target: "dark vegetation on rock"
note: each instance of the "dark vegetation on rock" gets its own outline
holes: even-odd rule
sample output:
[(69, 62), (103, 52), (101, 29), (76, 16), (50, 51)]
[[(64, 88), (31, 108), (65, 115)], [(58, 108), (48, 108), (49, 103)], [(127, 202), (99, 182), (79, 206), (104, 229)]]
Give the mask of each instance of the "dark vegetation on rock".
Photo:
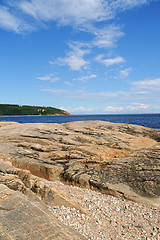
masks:
[(69, 115), (66, 111), (51, 107), (34, 106), (20, 105), (4, 104), (0, 104), (0, 116), (9, 116), (26, 115)]

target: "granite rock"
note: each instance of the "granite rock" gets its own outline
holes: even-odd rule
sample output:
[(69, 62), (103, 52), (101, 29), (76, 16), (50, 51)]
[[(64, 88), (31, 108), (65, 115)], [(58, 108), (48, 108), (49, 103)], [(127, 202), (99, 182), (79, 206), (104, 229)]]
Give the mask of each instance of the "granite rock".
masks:
[(39, 202), (27, 197), (23, 194), (18, 191), (12, 190), (5, 185), (0, 183), (0, 239), (4, 240), (11, 239), (26, 240), (30, 239), (47, 240), (51, 239), (52, 240), (62, 239), (71, 240), (86, 239), (75, 231), (66, 226), (59, 221), (57, 219), (47, 207), (43, 203)]
[[(134, 125), (112, 123), (100, 121), (87, 121), (83, 122), (77, 122), (60, 124), (30, 123), (32, 124), (6, 123), (0, 122), (0, 160), (9, 161), (12, 165), (18, 169), (28, 170), (33, 175), (51, 181), (60, 179), (66, 183), (80, 186), (85, 188), (89, 188), (100, 191), (107, 194), (140, 202), (155, 206), (160, 206), (160, 143), (160, 130), (152, 129)], [(26, 188), (33, 192), (37, 191), (33, 188), (28, 188), (23, 180), (16, 175), (15, 182), (24, 193)]]

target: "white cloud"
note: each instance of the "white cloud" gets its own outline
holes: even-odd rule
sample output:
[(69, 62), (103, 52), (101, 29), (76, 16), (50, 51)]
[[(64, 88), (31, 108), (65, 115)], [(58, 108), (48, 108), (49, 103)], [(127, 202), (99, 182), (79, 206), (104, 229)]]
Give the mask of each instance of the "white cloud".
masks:
[(130, 68), (125, 69), (121, 70), (119, 74), (117, 75), (119, 76), (115, 78), (119, 78), (118, 77), (120, 78), (124, 78), (128, 77), (130, 73), (132, 70), (131, 66)]
[(82, 68), (86, 68), (86, 66), (90, 63), (82, 58), (84, 57), (82, 56), (81, 56), (75, 53), (69, 53), (68, 55), (70, 56), (63, 58), (58, 58), (55, 63), (60, 66), (69, 66), (70, 68), (70, 70), (74, 71), (78, 71)]
[(125, 62), (124, 58), (123, 58), (119, 56), (118, 57), (109, 59), (103, 59), (102, 62), (107, 66), (114, 65), (115, 64), (119, 64)]
[(82, 106), (78, 107), (73, 107), (67, 106), (69, 107), (60, 107), (61, 110), (64, 110), (70, 113), (81, 113), (92, 112), (95, 110), (92, 108), (87, 108)]
[(101, 48), (103, 48), (115, 47), (115, 44), (120, 37), (124, 36), (124, 34), (120, 29), (120, 27), (113, 25), (109, 25), (102, 28), (90, 28), (90, 32), (91, 30), (94, 35), (95, 35), (95, 40), (94, 38), (92, 45)]
[(92, 74), (92, 75), (80, 77), (81, 78), (75, 78), (72, 80), (77, 81), (77, 80), (80, 81), (86, 81), (90, 79), (96, 78), (98, 76), (94, 74)]
[(64, 84), (68, 86), (73, 86), (73, 84), (71, 82), (67, 81), (65, 81)]
[(49, 89), (42, 89), (42, 91), (49, 92), (49, 93), (53, 93), (54, 95), (61, 96), (68, 96), (69, 91), (64, 89), (51, 89), (47, 88)]
[[(22, 28), (18, 32), (26, 30), (25, 28), (31, 29), (30, 23), (32, 23), (33, 28), (43, 26), (45, 23), (53, 21), (58, 23), (60, 25), (70, 25), (77, 28), (82, 28), (86, 29), (88, 24), (88, 26), (93, 26), (95, 23), (109, 20), (114, 18), (118, 13), (141, 5), (149, 2), (149, 0), (111, 0), (109, 1), (99, 0), (40, 0), (8, 0), (4, 1), (6, 6), (7, 6), (11, 9), (10, 13), (6, 10), (3, 9), (0, 14), (3, 19), (0, 26), (8, 30), (8, 29), (17, 32), (17, 29)], [(110, 45), (110, 39), (109, 35), (115, 36), (114, 35), (102, 32), (97, 34), (97, 38), (94, 44), (99, 44), (99, 46), (106, 46)], [(22, 23), (22, 18), (28, 19), (28, 26)], [(114, 31), (116, 35), (119, 34), (118, 31)], [(20, 20), (21, 24), (18, 24)], [(5, 17), (3, 16), (5, 12)], [(10, 19), (11, 21), (7, 21)], [(115, 41), (111, 41), (112, 43)]]
[[(110, 25), (106, 27), (106, 29), (95, 28), (91, 28), (91, 32), (95, 35), (92, 41), (86, 43), (84, 42), (72, 41), (68, 43), (70, 50), (67, 52), (66, 57), (62, 58), (57, 58), (56, 61), (49, 61), (50, 64), (56, 64), (60, 66), (67, 66), (73, 71), (78, 71), (82, 69), (82, 68), (87, 69), (87, 68), (90, 63), (91, 62), (85, 59), (85, 55), (89, 54), (90, 53), (92, 48), (97, 47), (101, 48), (102, 47), (111, 47), (115, 46), (115, 43), (119, 37), (123, 35), (123, 33), (119, 31), (119, 28)], [(114, 57), (116, 58), (105, 59), (103, 54), (99, 55), (94, 59), (102, 63), (107, 66), (110, 66), (115, 64), (119, 64), (125, 62), (125, 59), (120, 56)], [(82, 80), (84, 79), (80, 79), (78, 80)]]
[(48, 92), (56, 96), (63, 96), (65, 98), (78, 99), (82, 100), (91, 99), (107, 99), (114, 98), (118, 96), (119, 96), (120, 92), (90, 92), (85, 90), (81, 90), (69, 91), (65, 89), (53, 89), (47, 88), (45, 89), (40, 89), (43, 91)]
[(60, 78), (58, 77), (54, 77), (53, 78), (54, 74), (49, 74), (47, 75), (46, 75), (42, 77), (37, 77), (37, 79), (45, 81), (49, 81), (53, 83), (54, 82), (58, 81)]
[(29, 31), (34, 29), (28, 24), (24, 21), (22, 20), (24, 19), (19, 18), (11, 13), (10, 14), (9, 8), (5, 7), (4, 7), (0, 5), (0, 27), (7, 30), (17, 32), (15, 33), (20, 33), (24, 31)]
[(105, 108), (104, 111), (111, 112), (121, 112), (125, 109), (122, 107), (115, 107), (109, 106)]
[(23, 11), (27, 14), (39, 20), (46, 21), (56, 21), (60, 24), (64, 25), (68, 24), (73, 25), (84, 25), (89, 22), (93, 23), (102, 21), (114, 18), (118, 11), (119, 12), (144, 4), (148, 2), (147, 0), (114, 0), (110, 1), (98, 0), (49, 0), (33, 0), (29, 1), (23, 0), (18, 2), (17, 6)]
[(81, 31), (87, 32), (92, 34), (94, 36), (93, 40), (89, 43), (88, 42), (88, 47), (91, 48), (95, 47), (102, 48), (109, 48), (116, 47), (116, 43), (120, 37), (124, 36), (124, 34), (121, 30), (121, 27), (113, 24), (107, 24), (107, 21), (102, 28), (102, 26), (99, 26), (97, 27), (92, 24), (86, 24), (85, 26), (78, 28)]
[(95, 60), (100, 62), (101, 60), (102, 62), (102, 58), (103, 59), (105, 55), (104, 54), (100, 54), (96, 56), (98, 57), (95, 58)]
[(150, 2), (147, 0), (113, 0), (111, 4), (112, 4), (113, 8), (117, 10), (118, 11), (123, 11), (137, 6), (140, 5)]
[(134, 86), (134, 88), (139, 90), (144, 89), (146, 89), (158, 91), (160, 90), (160, 78), (155, 78), (157, 79), (149, 79), (141, 81), (135, 81), (130, 84), (133, 86)]
[(120, 56), (113, 58), (105, 59), (103, 55), (99, 55), (94, 59), (102, 63), (107, 66), (111, 66), (115, 64), (120, 64), (126, 61), (125, 60), (125, 59)]
[(150, 108), (148, 107), (150, 106), (143, 103), (134, 103), (130, 106), (125, 107), (127, 108), (125, 109), (133, 111), (132, 110), (134, 111), (137, 110), (142, 110)]
[[(85, 60), (83, 56), (89, 53), (89, 50), (81, 47), (85, 47), (78, 42), (72, 42), (68, 44), (71, 50), (67, 52), (67, 53), (66, 57), (62, 58), (58, 58), (54, 63), (60, 66), (69, 66), (70, 70), (74, 71), (78, 71), (82, 68), (86, 69), (87, 67), (90, 62)], [(53, 64), (52, 60), (50, 63)]]
[(58, 21), (61, 25), (72, 24), (70, 25), (76, 24), (76, 25), (84, 23), (87, 21), (101, 21), (107, 18), (110, 18), (111, 13), (108, 12), (109, 8), (105, 13), (105, 8), (101, 0), (46, 0), (33, 0), (31, 1), (21, 1), (19, 5), (19, 9), (20, 8), (26, 13), (37, 19), (40, 19), (44, 21), (50, 21), (48, 20)]
[(127, 112), (128, 110), (130, 111), (134, 111), (134, 112), (138, 111), (142, 111), (148, 109), (149, 107), (150, 106), (142, 103), (133, 103), (133, 104), (126, 107), (123, 106), (122, 108), (122, 106), (118, 107), (109, 106), (104, 109), (104, 111), (111, 112)]
[(136, 107), (132, 106), (127, 106), (127, 108), (125, 109), (133, 111), (136, 110)]
[(115, 91), (109, 92), (105, 91), (95, 92), (84, 90), (75, 90), (71, 91), (64, 89), (58, 89), (46, 88), (44, 89), (40, 89), (43, 91), (48, 92), (56, 96), (62, 96), (65, 98), (77, 99), (84, 100), (95, 99), (93, 100), (105, 99), (103, 100), (108, 99), (110, 100), (111, 98), (115, 100), (116, 97), (117, 101), (118, 101), (119, 98), (122, 102), (122, 98), (125, 101), (133, 101), (133, 99), (140, 99), (144, 98), (149, 97), (146, 92), (140, 91)]
[(145, 109), (149, 108), (149, 105), (143, 104), (139, 104), (139, 108), (141, 109)]

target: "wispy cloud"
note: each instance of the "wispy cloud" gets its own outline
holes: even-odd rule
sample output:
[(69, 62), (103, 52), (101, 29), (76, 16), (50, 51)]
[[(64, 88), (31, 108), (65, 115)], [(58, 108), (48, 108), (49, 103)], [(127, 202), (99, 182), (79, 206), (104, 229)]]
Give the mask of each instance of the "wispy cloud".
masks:
[(84, 56), (90, 52), (88, 49), (84, 48), (84, 45), (80, 45), (82, 44), (78, 42), (72, 42), (68, 43), (69, 47), (71, 50), (67, 52), (66, 57), (62, 58), (59, 58), (54, 61), (56, 62), (50, 61), (51, 64), (56, 64), (60, 66), (69, 66), (70, 70), (74, 71), (78, 71), (82, 68), (86, 69), (90, 62), (89, 61), (84, 59)]
[(134, 110), (133, 111), (137, 110), (148, 109), (149, 107), (150, 106), (143, 103), (134, 103), (131, 105), (126, 107), (127, 110), (132, 110), (130, 111)]
[(77, 81), (86, 81), (90, 79), (93, 79), (97, 77), (97, 75), (93, 74), (88, 76), (83, 76), (79, 78), (75, 78), (72, 80)]
[[(27, 28), (31, 28), (30, 24), (32, 21), (32, 30), (38, 27), (42, 26), (48, 22), (56, 22), (60, 25), (70, 25), (76, 28), (87, 28), (87, 25), (93, 26), (95, 23), (109, 20), (114, 18), (117, 13), (145, 4), (149, 2), (149, 0), (114, 0), (110, 1), (98, 0), (49, 0), (15, 0), (14, 2), (11, 0), (6, 0), (5, 6), (10, 7), (11, 11), (9, 12), (2, 4), (1, 11), (1, 24), (0, 26), (8, 30), (12, 30), (16, 32), (23, 31)], [(97, 33), (97, 37), (94, 43), (99, 46), (105, 46), (109, 45), (114, 42), (107, 36), (111, 35), (114, 37), (114, 35), (121, 34), (119, 31), (109, 30), (115, 33), (113, 34), (107, 33), (104, 29)], [(24, 24), (23, 18), (28, 19), (28, 24)]]
[(117, 112), (124, 112), (129, 111), (133, 112), (131, 111), (135, 112), (145, 110), (149, 108), (149, 105), (147, 105), (143, 103), (133, 103), (132, 105), (124, 106), (114, 107), (116, 106), (107, 106), (104, 110), (104, 111), (109, 112), (114, 112), (112, 113)]
[(53, 89), (48, 88), (44, 89), (41, 89), (42, 91), (51, 93), (55, 95), (60, 96), (69, 97), (69, 93), (70, 93), (68, 90), (64, 89)]
[[(40, 90), (53, 94), (53, 96), (62, 96), (65, 98), (77, 99), (82, 100), (87, 100), (92, 99), (96, 100), (103, 99), (120, 99), (124, 102), (128, 101), (129, 102), (138, 101), (142, 102), (143, 101), (157, 99), (157, 102), (160, 97), (160, 79), (151, 79), (153, 80), (134, 81), (136, 82), (128, 83), (128, 84), (135, 87), (131, 87), (128, 91), (100, 91), (98, 92), (88, 91), (84, 89), (80, 90), (74, 90), (70, 91), (65, 89), (59, 89), (45, 88)], [(137, 104), (135, 104), (131, 105), (131, 109), (137, 108), (145, 108), (145, 102), (141, 104), (143, 105)], [(94, 77), (94, 73), (93, 76), (91, 75), (85, 77), (91, 77), (89, 78)], [(146, 106), (148, 106), (147, 103)]]
[[(125, 34), (119, 29), (121, 28), (112, 25), (108, 25), (102, 28), (98, 27), (94, 27), (90, 25), (88, 26), (87, 24), (85, 31), (92, 33), (92, 40), (87, 42), (73, 41), (68, 42), (68, 45), (69, 49), (64, 58), (57, 58), (56, 61), (50, 61), (50, 64), (56, 64), (60, 66), (68, 66), (71, 70), (75, 71), (83, 69), (86, 69), (90, 63), (89, 59), (85, 59), (86, 55), (91, 53), (91, 52), (95, 47), (102, 48), (112, 48), (116, 46), (116, 43), (119, 38)], [(115, 58), (105, 59), (104, 56), (100, 55), (95, 58), (95, 59), (100, 62), (107, 66), (110, 66), (114, 64), (119, 64), (126, 61), (121, 57), (119, 56)]]
[(67, 54), (68, 56), (64, 58), (59, 58), (55, 61), (55, 65), (56, 64), (60, 66), (69, 66), (70, 70), (74, 71), (78, 71), (82, 68), (86, 68), (89, 63), (89, 61), (84, 60), (83, 56), (81, 55), (76, 54), (76, 53), (71, 52)]
[(57, 21), (59, 24), (64, 25), (68, 24), (73, 25), (84, 25), (87, 23), (93, 23), (102, 21), (114, 18), (118, 11), (119, 12), (144, 4), (148, 2), (147, 0), (114, 0), (110, 1), (98, 0), (49, 0), (32, 0), (30, 1), (23, 0), (16, 2), (18, 7), (23, 11), (37, 20), (46, 21)]
[[(126, 106), (108, 106), (104, 109), (100, 110), (104, 113), (114, 113), (131, 112), (129, 113), (147, 112), (148, 109), (150, 109), (150, 106), (143, 103), (133, 103), (133, 104)], [(64, 110), (70, 113), (76, 113), (74, 114), (81, 113), (85, 113), (83, 114), (89, 113), (87, 114), (94, 112), (95, 114), (96, 109), (95, 109), (91, 107), (87, 107), (81, 106), (77, 107), (65, 106), (61, 106), (60, 109)]]
[(68, 106), (66, 107), (60, 107), (61, 110), (64, 110), (70, 113), (81, 113), (92, 112), (95, 110), (92, 108), (87, 108), (82, 106), (78, 107), (74, 107)]
[(125, 109), (122, 107), (117, 107), (109, 106), (105, 108), (104, 111), (111, 112), (121, 112)]
[(64, 81), (64, 84), (68, 86), (73, 86), (73, 84), (72, 83), (68, 81)]
[(120, 37), (124, 36), (124, 34), (121, 30), (119, 26), (112, 25), (108, 25), (103, 28), (96, 28), (94, 27), (90, 28), (90, 30), (95, 36), (94, 41), (93, 39), (92, 45), (97, 47), (100, 48), (108, 48), (115, 47), (116, 45), (116, 43)]
[(143, 90), (143, 89), (150, 90), (160, 91), (160, 78), (155, 78), (157, 79), (149, 79), (141, 81), (135, 81), (131, 83), (130, 83), (133, 87), (134, 85), (134, 89)]
[(22, 19), (11, 13), (9, 8), (5, 7), (1, 5), (0, 6), (0, 28), (2, 28), (10, 31), (14, 31), (15, 33), (19, 33), (27, 31), (29, 31), (33, 30), (33, 27), (29, 24), (27, 23)]
[(104, 57), (103, 55), (99, 55), (94, 59), (97, 61), (101, 63), (102, 63), (107, 66), (111, 66), (116, 64), (120, 64), (126, 61), (125, 60), (125, 59), (120, 56), (118, 56), (114, 58), (107, 58), (109, 59), (105, 58)]
[(83, 90), (79, 90), (71, 91), (64, 89), (55, 89), (48, 88), (44, 89), (40, 89), (43, 91), (53, 94), (55, 96), (63, 96), (65, 98), (78, 99), (83, 100), (94, 99), (103, 99), (114, 98), (121, 94), (120, 92), (94, 92)]
[(124, 78), (128, 77), (130, 73), (132, 70), (131, 66), (130, 68), (125, 68), (127, 69), (120, 70), (120, 72), (117, 76), (116, 78)]
[[(136, 113), (140, 113), (145, 112), (143, 113), (152, 112), (159, 112), (159, 105), (157, 105), (157, 103), (160, 99), (160, 79), (156, 78), (158, 79), (145, 80), (141, 81), (137, 81), (127, 84), (132, 87), (126, 91), (92, 91), (88, 91), (84, 89), (78, 90), (72, 90), (72, 91), (64, 89), (53, 89), (49, 88), (41, 89), (41, 90), (51, 94), (54, 97), (62, 97), (65, 99), (73, 99), (77, 101), (84, 101), (91, 100), (95, 101), (95, 103), (99, 101), (100, 100), (104, 100), (101, 102), (106, 102), (110, 103), (110, 104), (102, 109), (101, 107), (101, 112), (109, 112), (107, 113), (121, 112), (128, 113), (126, 112)], [(124, 103), (119, 106), (118, 102), (119, 103)]]
[(60, 78), (58, 77), (53, 77), (56, 75), (52, 74), (49, 74), (41, 77), (37, 77), (37, 79), (44, 81), (49, 81), (53, 83), (54, 82), (58, 81)]
[(116, 64), (119, 64), (125, 62), (124, 58), (123, 58), (119, 56), (115, 58), (105, 59), (103, 59), (102, 62), (104, 65), (109, 66)]
[(89, 21), (101, 21), (107, 18), (111, 18), (111, 14), (112, 14), (109, 9), (108, 10), (107, 8), (105, 13), (105, 8), (101, 0), (84, 0), (52, 0), (48, 0), (46, 3), (46, 0), (34, 0), (30, 1), (21, 1), (19, 5), (19, 9), (20, 7), (25, 13), (30, 15), (35, 18), (38, 19), (45, 21), (53, 20), (54, 21), (58, 21), (58, 23), (62, 25), (71, 24), (79, 25)]

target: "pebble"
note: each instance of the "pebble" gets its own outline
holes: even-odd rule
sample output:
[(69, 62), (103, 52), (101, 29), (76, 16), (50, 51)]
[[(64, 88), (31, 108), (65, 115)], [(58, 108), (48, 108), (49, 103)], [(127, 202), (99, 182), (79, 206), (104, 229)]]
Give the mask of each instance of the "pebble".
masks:
[(61, 191), (71, 199), (82, 206), (83, 208), (87, 209), (90, 214), (91, 215), (87, 215), (74, 208), (67, 208), (63, 206), (53, 207), (52, 210), (55, 216), (62, 222), (66, 225), (78, 231), (81, 235), (85, 236), (89, 240), (131, 240), (135, 239), (146, 240), (160, 240), (160, 209), (152, 208), (123, 199), (119, 199), (112, 196), (101, 194), (101, 193), (86, 189), (82, 189), (74, 186), (65, 185), (58, 181), (53, 182), (53, 186)]

